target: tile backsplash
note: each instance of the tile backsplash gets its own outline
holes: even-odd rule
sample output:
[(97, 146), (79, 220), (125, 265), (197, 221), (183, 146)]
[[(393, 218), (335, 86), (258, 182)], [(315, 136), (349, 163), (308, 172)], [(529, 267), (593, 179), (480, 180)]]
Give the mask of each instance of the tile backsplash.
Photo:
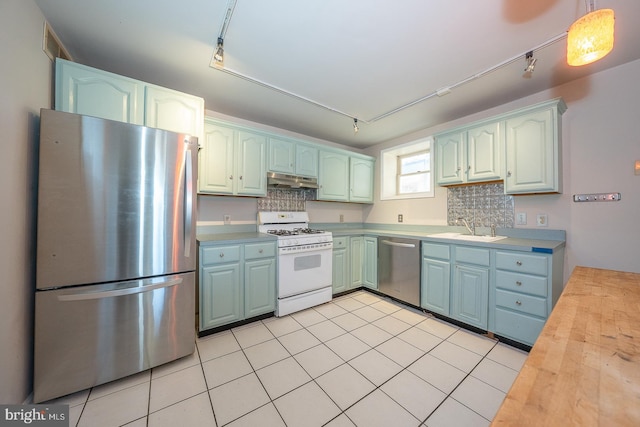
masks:
[(486, 184), (467, 185), (456, 187), (449, 187), (447, 193), (447, 219), (448, 225), (456, 225), (456, 219), (461, 217), (477, 227), (489, 227), (493, 225), (500, 228), (513, 228), (515, 223), (514, 204), (513, 196), (504, 194), (504, 183), (492, 183)]
[(257, 205), (258, 211), (287, 211), (289, 212), (306, 211), (306, 201), (311, 200), (316, 200), (316, 189), (301, 189), (279, 188), (269, 188), (267, 191), (267, 196), (263, 198), (259, 198)]

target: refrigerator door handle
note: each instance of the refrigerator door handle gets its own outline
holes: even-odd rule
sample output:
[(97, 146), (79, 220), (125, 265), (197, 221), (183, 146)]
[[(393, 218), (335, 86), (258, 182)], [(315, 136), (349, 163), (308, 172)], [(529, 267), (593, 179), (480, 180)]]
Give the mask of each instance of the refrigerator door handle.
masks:
[(185, 208), (184, 223), (184, 246), (185, 244), (184, 256), (188, 258), (190, 256), (192, 232), (193, 212), (193, 156), (190, 148), (187, 148), (185, 154), (185, 173), (186, 177), (185, 186), (185, 203), (184, 210)]
[(124, 289), (120, 289), (105, 291), (87, 291), (70, 294), (61, 295), (57, 296), (59, 301), (76, 301), (91, 300), (128, 295), (147, 292), (158, 289), (171, 287), (179, 284), (183, 282), (183, 278), (175, 278), (150, 285), (144, 286), (138, 286)]
[(394, 242), (387, 240), (382, 240), (382, 243), (386, 245), (400, 247), (410, 248), (414, 248), (417, 246), (414, 244), (404, 243)]

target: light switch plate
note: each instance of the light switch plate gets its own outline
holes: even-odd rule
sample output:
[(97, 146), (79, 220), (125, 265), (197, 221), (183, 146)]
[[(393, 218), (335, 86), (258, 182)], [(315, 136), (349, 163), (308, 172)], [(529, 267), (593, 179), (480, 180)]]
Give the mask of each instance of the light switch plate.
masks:
[(524, 212), (518, 212), (516, 216), (516, 225), (526, 225), (527, 223), (527, 214)]

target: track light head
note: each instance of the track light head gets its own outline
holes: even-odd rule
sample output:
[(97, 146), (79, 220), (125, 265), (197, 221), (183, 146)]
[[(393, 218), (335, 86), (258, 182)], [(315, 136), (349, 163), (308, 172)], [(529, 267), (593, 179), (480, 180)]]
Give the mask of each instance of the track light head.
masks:
[(355, 118), (352, 120), (354, 121), (353, 124), (354, 133), (358, 133), (359, 129), (358, 124), (357, 125), (358, 120), (359, 119)]
[(212, 59), (211, 64), (211, 65), (215, 67), (222, 68), (224, 67), (224, 49), (223, 47), (224, 41), (222, 37), (219, 37), (217, 42), (217, 46)]
[(523, 77), (527, 78), (531, 78), (534, 71), (537, 60), (537, 59), (533, 57), (533, 51), (528, 51), (525, 57), (527, 65), (525, 66)]

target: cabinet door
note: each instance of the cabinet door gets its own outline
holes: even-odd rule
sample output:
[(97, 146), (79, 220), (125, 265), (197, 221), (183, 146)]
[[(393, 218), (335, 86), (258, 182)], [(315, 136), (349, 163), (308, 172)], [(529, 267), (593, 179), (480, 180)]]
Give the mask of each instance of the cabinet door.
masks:
[(55, 89), (55, 109), (62, 111), (98, 117), (112, 120), (140, 125), (144, 125), (144, 83), (129, 78), (71, 62), (58, 58), (56, 62)]
[(348, 289), (349, 279), (349, 273), (348, 252), (346, 247), (333, 250), (332, 269), (333, 290), (331, 291), (335, 294), (346, 291)]
[(501, 121), (469, 129), (467, 133), (467, 181), (471, 182), (476, 181), (488, 181), (501, 179), (501, 173), (502, 167), (501, 156), (503, 144), (502, 142)]
[(463, 168), (465, 164), (464, 154), (465, 140), (465, 132), (456, 131), (448, 134), (444, 134), (437, 137), (435, 146), (436, 150), (436, 182), (440, 185), (447, 184), (464, 183), (464, 178)]
[(318, 178), (318, 149), (314, 147), (304, 144), (297, 144), (296, 148), (295, 171), (296, 175)]
[(243, 131), (239, 131), (238, 135), (237, 172), (238, 177), (236, 185), (238, 195), (266, 196), (266, 137), (260, 134)]
[(355, 288), (361, 286), (363, 282), (363, 264), (364, 240), (363, 236), (350, 237), (349, 253), (350, 269), (350, 281), (349, 288)]
[(451, 316), (463, 322), (483, 329), (487, 329), (488, 305), (488, 269), (456, 264), (454, 268), (454, 274), (452, 294)]
[(169, 130), (180, 133), (184, 133), (201, 138), (203, 133), (204, 117), (204, 99), (172, 90), (156, 86), (148, 85), (146, 89), (145, 98), (145, 125), (151, 127)]
[(349, 156), (335, 152), (319, 151), (319, 188), (317, 194), (318, 200), (344, 201), (348, 201), (349, 177)]
[(366, 159), (355, 158), (353, 156), (350, 160), (350, 190), (349, 201), (354, 202), (373, 203), (373, 191), (374, 169), (374, 161)]
[(203, 193), (233, 194), (234, 190), (234, 147), (235, 131), (230, 128), (209, 123), (205, 123), (204, 137), (200, 144), (198, 176), (198, 192)]
[(553, 192), (559, 191), (558, 180), (558, 147), (555, 139), (553, 109), (534, 112), (518, 117), (506, 120), (506, 164), (505, 193), (511, 193)]
[(377, 289), (377, 243), (377, 238), (373, 237), (364, 237), (364, 255), (362, 284), (370, 288)]
[(293, 142), (274, 138), (269, 138), (268, 149), (269, 152), (268, 157), (268, 170), (270, 171), (291, 174), (295, 173), (295, 145)]
[(274, 258), (268, 258), (266, 259), (250, 260), (245, 262), (244, 273), (245, 289), (244, 293), (245, 299), (245, 308), (244, 313), (247, 318), (275, 311), (276, 294), (275, 289), (276, 271)]
[(240, 268), (239, 263), (231, 263), (201, 268), (200, 293), (200, 331), (241, 320), (243, 318), (242, 299), (243, 299), (240, 278)]
[(421, 292), (421, 307), (436, 313), (444, 315), (449, 315), (450, 311), (450, 262), (423, 258), (422, 265)]

